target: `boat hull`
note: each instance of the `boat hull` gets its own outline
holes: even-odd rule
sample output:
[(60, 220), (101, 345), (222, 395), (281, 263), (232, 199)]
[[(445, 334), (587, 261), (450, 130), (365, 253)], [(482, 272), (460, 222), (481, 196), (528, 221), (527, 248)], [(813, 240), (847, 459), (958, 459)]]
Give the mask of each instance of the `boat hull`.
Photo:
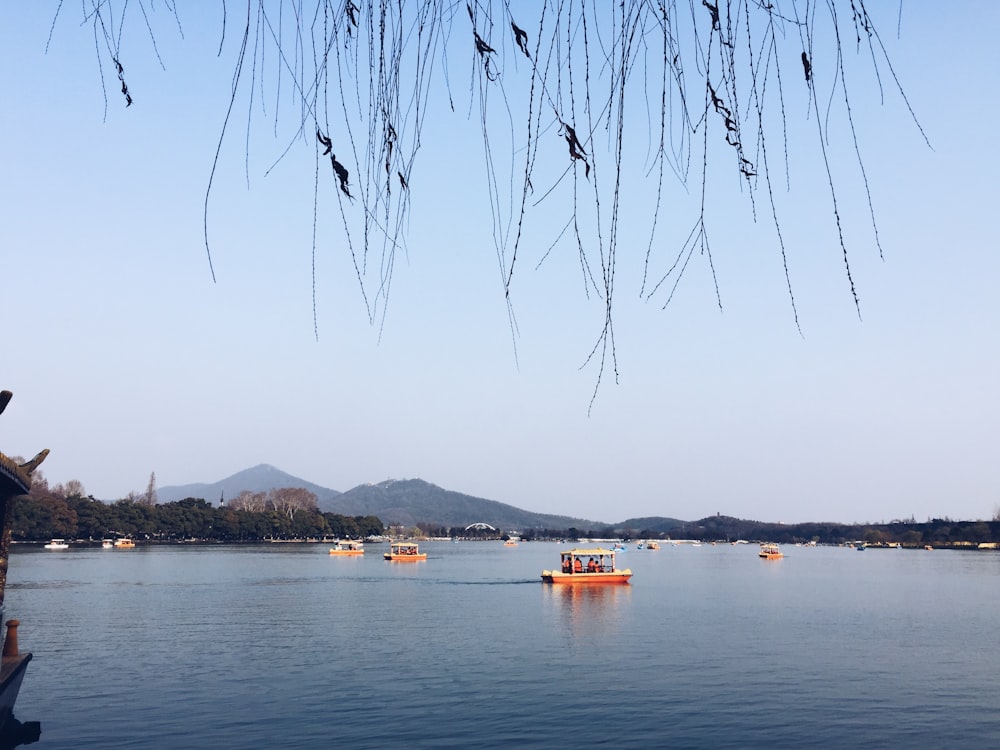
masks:
[(395, 555), (388, 553), (383, 554), (385, 560), (396, 562), (413, 562), (422, 561), (427, 559), (427, 553), (420, 553), (412, 555)]
[(568, 585), (621, 584), (627, 584), (632, 575), (630, 568), (618, 571), (594, 573), (564, 573), (560, 571), (543, 571), (541, 575), (542, 581), (547, 583)]
[(363, 556), (365, 551), (361, 550), (334, 550), (331, 549), (328, 553), (332, 556)]
[(27, 666), (32, 657), (31, 652), (15, 656), (3, 657), (0, 669), (0, 731), (4, 730), (11, 723), (14, 707)]

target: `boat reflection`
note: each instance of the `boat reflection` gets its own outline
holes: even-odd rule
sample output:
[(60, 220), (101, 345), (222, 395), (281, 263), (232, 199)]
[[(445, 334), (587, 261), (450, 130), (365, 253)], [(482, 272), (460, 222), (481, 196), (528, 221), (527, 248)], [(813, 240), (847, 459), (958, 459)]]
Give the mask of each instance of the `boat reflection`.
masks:
[(7, 750), (36, 742), (40, 739), (41, 732), (41, 726), (39, 721), (20, 722), (11, 714), (6, 718), (0, 731), (0, 750)]
[(561, 615), (565, 622), (563, 630), (576, 638), (592, 638), (597, 633), (612, 633), (616, 631), (621, 618), (621, 607), (630, 602), (632, 586), (542, 586), (545, 601), (551, 604)]

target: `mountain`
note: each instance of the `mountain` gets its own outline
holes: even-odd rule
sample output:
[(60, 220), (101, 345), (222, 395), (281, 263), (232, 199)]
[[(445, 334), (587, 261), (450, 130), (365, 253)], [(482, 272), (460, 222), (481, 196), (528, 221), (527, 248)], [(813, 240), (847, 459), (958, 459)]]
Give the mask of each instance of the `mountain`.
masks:
[(347, 515), (376, 515), (386, 524), (413, 525), (419, 521), (448, 527), (464, 526), (480, 521), (504, 530), (522, 530), (534, 528), (566, 529), (572, 527), (587, 529), (604, 526), (600, 523), (566, 516), (536, 513), (495, 501), (447, 490), (420, 479), (405, 480), (389, 480), (376, 484), (360, 485), (319, 504), (322, 510)]
[(160, 503), (173, 502), (191, 497), (202, 499), (214, 504), (217, 500), (233, 498), (243, 491), (264, 492), (274, 489), (294, 487), (307, 489), (315, 494), (320, 505), (341, 494), (339, 491), (323, 487), (286, 473), (268, 464), (261, 464), (239, 472), (229, 477), (210, 484), (199, 483), (176, 486), (157, 487), (157, 498)]
[(266, 464), (261, 464), (214, 483), (199, 483), (157, 488), (157, 498), (160, 503), (173, 502), (190, 497), (202, 499), (214, 504), (217, 500), (233, 498), (243, 491), (264, 492), (277, 488), (301, 487), (315, 493), (320, 511), (352, 516), (375, 515), (384, 523), (412, 526), (419, 522), (448, 527), (483, 522), (504, 530), (524, 530), (534, 528), (566, 529), (573, 527), (584, 529), (603, 528), (608, 524), (564, 516), (536, 513), (495, 501), (447, 490), (420, 479), (404, 480), (387, 480), (377, 484), (364, 484), (342, 493), (307, 481)]
[(627, 529), (640, 534), (645, 531), (668, 534), (675, 536), (683, 536), (679, 533), (684, 527), (692, 525), (688, 522), (673, 518), (655, 516), (651, 517), (632, 518), (615, 525), (616, 529)]

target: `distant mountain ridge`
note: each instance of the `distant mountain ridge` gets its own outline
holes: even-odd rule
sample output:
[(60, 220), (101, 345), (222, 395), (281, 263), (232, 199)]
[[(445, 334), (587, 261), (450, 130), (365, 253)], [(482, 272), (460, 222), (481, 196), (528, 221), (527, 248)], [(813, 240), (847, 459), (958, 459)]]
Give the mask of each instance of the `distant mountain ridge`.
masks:
[(158, 502), (173, 502), (190, 497), (202, 499), (214, 504), (234, 497), (244, 491), (260, 492), (289, 487), (302, 487), (314, 493), (321, 511), (353, 516), (376, 515), (386, 524), (402, 524), (410, 526), (420, 522), (449, 527), (482, 522), (507, 530), (536, 528), (564, 529), (573, 527), (589, 529), (610, 526), (605, 523), (559, 515), (536, 513), (495, 501), (447, 490), (420, 479), (392, 480), (361, 485), (344, 492), (321, 486), (282, 471), (268, 464), (260, 464), (213, 483), (198, 483), (157, 488)]
[(257, 492), (266, 492), (272, 489), (293, 487), (306, 489), (316, 494), (319, 505), (342, 493), (336, 490), (320, 486), (289, 474), (267, 464), (260, 464), (213, 483), (197, 483), (184, 485), (159, 487), (156, 491), (158, 502), (175, 502), (189, 497), (203, 499), (213, 504), (221, 500), (229, 500), (244, 491)]

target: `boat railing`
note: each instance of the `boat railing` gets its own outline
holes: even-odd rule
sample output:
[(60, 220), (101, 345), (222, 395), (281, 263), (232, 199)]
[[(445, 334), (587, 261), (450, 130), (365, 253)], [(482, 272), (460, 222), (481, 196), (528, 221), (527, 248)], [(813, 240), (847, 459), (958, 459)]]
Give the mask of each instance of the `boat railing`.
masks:
[(574, 569), (573, 566), (563, 566), (562, 571), (564, 573), (578, 575), (585, 575), (589, 574), (615, 572), (615, 568), (611, 565), (602, 565), (598, 564), (591, 568), (585, 566), (580, 569)]

